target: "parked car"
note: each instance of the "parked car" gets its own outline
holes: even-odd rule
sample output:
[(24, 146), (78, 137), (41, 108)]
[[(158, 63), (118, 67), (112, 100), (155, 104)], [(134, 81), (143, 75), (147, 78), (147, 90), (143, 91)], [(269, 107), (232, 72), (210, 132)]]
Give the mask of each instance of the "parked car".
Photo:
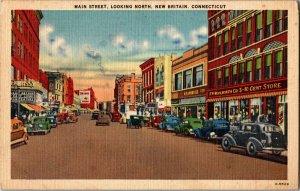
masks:
[(56, 128), (58, 126), (56, 116), (55, 116), (51, 114), (47, 115), (51, 128)]
[(96, 126), (101, 125), (105, 125), (109, 126), (110, 124), (110, 117), (108, 115), (104, 114), (100, 114), (96, 122)]
[(119, 122), (121, 117), (120, 113), (118, 112), (114, 113), (112, 113), (111, 122)]
[(11, 122), (11, 145), (23, 142), (25, 144), (27, 144), (29, 139), (28, 136), (26, 129), (23, 124), (21, 120), (17, 119), (12, 119)]
[(214, 139), (217, 138), (219, 139), (230, 130), (229, 122), (223, 119), (216, 119), (212, 120), (207, 120), (202, 128), (198, 128), (194, 130), (195, 136), (199, 138), (203, 138), (207, 140), (214, 138)]
[(142, 128), (144, 126), (143, 117), (144, 116), (136, 115), (131, 115), (130, 118), (130, 122), (128, 126), (127, 127), (127, 128), (131, 128), (133, 126), (136, 128)]
[(90, 119), (94, 120), (97, 120), (99, 116), (100, 112), (98, 111), (94, 111), (92, 114), (92, 118)]
[(144, 116), (143, 119), (144, 125), (149, 127), (150, 117), (151, 116)]
[(267, 150), (272, 151), (272, 154), (276, 155), (280, 155), (282, 151), (286, 150), (286, 146), (287, 146), (285, 138), (281, 129), (279, 126), (267, 123), (246, 123), (244, 124), (240, 124), (238, 128), (235, 130), (230, 131), (226, 134), (224, 136), (222, 140), (222, 147), (224, 151), (229, 151), (231, 147), (237, 147), (246, 149), (247, 154), (251, 156), (255, 156), (259, 151)]
[(28, 127), (27, 128), (27, 132), (30, 134), (37, 133), (41, 132), (45, 134), (50, 133), (51, 129), (51, 127), (47, 116), (37, 116), (32, 119), (32, 125)]
[(68, 117), (68, 113), (66, 112), (60, 112), (62, 113), (58, 113), (57, 116), (57, 120), (58, 124), (67, 123)]
[(158, 115), (154, 116), (154, 117), (152, 121), (150, 121), (150, 125), (153, 127), (158, 127), (159, 125), (159, 123), (161, 123), (163, 119), (163, 116), (161, 115)]
[(75, 113), (71, 112), (68, 112), (67, 123), (74, 123), (78, 122), (78, 118)]
[(169, 116), (167, 117), (166, 117), (165, 121), (163, 121), (160, 123), (159, 124), (160, 129), (168, 131), (174, 131), (176, 126), (179, 126), (182, 122), (183, 121), (179, 118), (174, 116)]
[(193, 118), (189, 117), (190, 118), (185, 118), (181, 124), (174, 129), (176, 134), (193, 135), (194, 135), (194, 133), (195, 129), (200, 128), (202, 128), (203, 124), (203, 122), (202, 120), (197, 118)]

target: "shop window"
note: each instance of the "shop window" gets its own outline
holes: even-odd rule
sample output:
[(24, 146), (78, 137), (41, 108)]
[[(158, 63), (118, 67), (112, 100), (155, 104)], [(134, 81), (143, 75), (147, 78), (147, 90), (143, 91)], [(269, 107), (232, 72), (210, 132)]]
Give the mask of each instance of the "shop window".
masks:
[(225, 31), (224, 36), (224, 40), (223, 51), (223, 55), (224, 55), (228, 53), (228, 31), (229, 30)]
[(246, 65), (244, 63), (240, 63), (239, 66), (239, 73), (238, 80), (239, 78), (239, 83), (243, 83), (245, 79), (244, 80), (245, 76), (245, 69), (244, 65)]
[(252, 19), (251, 18), (247, 20), (247, 34), (246, 45), (250, 45), (251, 44), (252, 32)]
[(275, 79), (277, 77), (282, 77), (283, 73), (283, 69), (282, 56), (282, 52), (283, 54), (282, 50), (280, 51), (275, 52), (275, 56), (274, 71), (274, 75)]
[(222, 72), (220, 68), (218, 71), (217, 69), (217, 87), (220, 87), (222, 85), (221, 82), (221, 72)]
[(218, 43), (217, 50), (217, 55), (218, 57), (221, 56), (221, 37), (223, 36), (219, 35), (217, 37), (217, 45)]
[(252, 81), (252, 61), (247, 61), (247, 65), (246, 76), (246, 81), (248, 82)]
[(199, 66), (195, 68), (194, 69), (195, 72), (193, 78), (194, 80), (195, 78), (194, 82), (194, 86), (204, 85), (203, 84), (203, 65), (202, 65), (200, 66)]
[(276, 97), (274, 96), (270, 97), (267, 97), (266, 100), (266, 104), (267, 116), (268, 122), (272, 124), (276, 124)]
[(288, 28), (288, 11), (283, 11), (285, 12), (284, 17), (284, 30), (287, 30)]
[(190, 69), (186, 71), (184, 71), (185, 80), (184, 84), (184, 88), (190, 88), (192, 84), (192, 70)]
[(236, 48), (236, 46), (235, 41), (236, 43), (235, 38), (235, 28), (234, 26), (231, 30), (231, 51), (234, 51)]
[(237, 83), (237, 64), (234, 64), (232, 67), (232, 85), (236, 85)]
[(244, 24), (240, 23), (238, 25), (238, 39), (237, 37), (238, 43), (238, 49), (242, 48), (243, 44), (243, 25)]
[(229, 101), (229, 118), (234, 121), (237, 121), (238, 109), (238, 105), (237, 100), (233, 100)]
[(260, 81), (261, 79), (261, 57), (257, 57), (259, 58), (256, 58), (255, 64), (255, 68), (254, 79), (256, 81)]
[(264, 62), (264, 79), (266, 80), (271, 79), (271, 54), (267, 54), (269, 55), (265, 55)]
[(247, 99), (241, 99), (240, 102), (240, 113), (241, 111), (240, 116), (240, 120), (245, 121), (247, 121), (249, 117), (249, 100)]
[(262, 40), (262, 35), (263, 37), (262, 32), (262, 13), (260, 13), (256, 15), (256, 42)]
[(284, 11), (280, 10), (277, 10), (276, 13), (276, 19), (275, 28), (275, 32), (278, 33), (282, 31), (283, 27), (283, 20), (282, 22), (283, 17), (282, 12)]
[(224, 81), (224, 86), (228, 86), (229, 84), (229, 67), (227, 67), (225, 68)]
[(261, 113), (262, 115), (262, 107), (263, 107), (262, 105), (263, 101), (262, 103), (262, 98), (254, 98), (252, 99), (251, 100), (251, 107), (250, 105), (251, 110), (250, 117), (252, 122), (258, 121), (258, 118)]
[(182, 88), (182, 73), (179, 73), (175, 74), (175, 90), (181, 90)]
[(269, 37), (273, 34), (272, 27), (272, 17), (273, 13), (272, 15), (272, 10), (267, 10), (266, 13), (266, 26), (265, 33), (265, 37)]

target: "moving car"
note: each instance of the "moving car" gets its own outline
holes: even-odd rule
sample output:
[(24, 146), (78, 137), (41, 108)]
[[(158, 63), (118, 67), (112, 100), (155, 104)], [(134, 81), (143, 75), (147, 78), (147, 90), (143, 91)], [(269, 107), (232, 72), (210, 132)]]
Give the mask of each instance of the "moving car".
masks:
[(163, 119), (163, 116), (161, 115), (158, 115), (154, 116), (154, 117), (152, 121), (150, 121), (150, 126), (154, 127), (158, 127), (159, 125), (159, 123), (161, 123)]
[(51, 115), (47, 115), (51, 128), (56, 128), (58, 126), (57, 121), (55, 116), (50, 114)]
[(199, 138), (203, 138), (207, 140), (214, 139), (219, 139), (230, 130), (229, 122), (223, 119), (216, 119), (212, 120), (207, 120), (202, 128), (198, 128), (194, 130), (194, 131), (196, 135), (195, 136)]
[(74, 123), (78, 122), (78, 118), (75, 113), (71, 112), (68, 112), (67, 123)]
[(267, 150), (272, 151), (272, 155), (280, 155), (282, 151), (286, 150), (286, 141), (282, 131), (279, 126), (267, 123), (246, 123), (241, 125), (235, 130), (230, 131), (226, 134), (225, 134), (222, 140), (222, 147), (224, 151), (229, 151), (233, 147), (237, 147), (246, 149), (247, 154), (251, 156), (255, 156), (259, 151)]
[(110, 124), (110, 117), (108, 115), (104, 114), (100, 114), (96, 122), (96, 126), (101, 125), (105, 125), (109, 126)]
[(21, 120), (17, 119), (12, 119), (11, 122), (11, 145), (23, 142), (25, 144), (29, 143), (28, 142), (28, 135), (26, 129), (23, 124)]
[(47, 116), (37, 116), (32, 119), (32, 125), (28, 127), (27, 126), (27, 130), (28, 134), (30, 134), (42, 132), (44, 134), (50, 133), (51, 129), (51, 127)]
[(202, 120), (197, 118), (185, 118), (181, 124), (179, 126), (175, 127), (175, 133), (178, 134), (190, 135), (194, 135), (194, 133), (195, 129), (200, 128), (202, 128), (203, 124)]
[(131, 128), (133, 126), (136, 128), (142, 128), (144, 126), (143, 117), (144, 116), (136, 115), (131, 115), (130, 118), (130, 122), (128, 126), (127, 127), (127, 128)]
[(92, 114), (92, 118), (90, 119), (94, 120), (97, 120), (99, 116), (100, 112), (98, 111), (94, 111)]
[(119, 122), (121, 117), (120, 113), (118, 112), (114, 113), (112, 113), (111, 122)]
[(168, 131), (174, 131), (175, 129), (175, 127), (180, 125), (182, 121), (180, 118), (173, 116), (169, 116), (167, 117), (166, 117), (165, 121), (163, 121), (160, 123), (159, 124), (160, 129)]

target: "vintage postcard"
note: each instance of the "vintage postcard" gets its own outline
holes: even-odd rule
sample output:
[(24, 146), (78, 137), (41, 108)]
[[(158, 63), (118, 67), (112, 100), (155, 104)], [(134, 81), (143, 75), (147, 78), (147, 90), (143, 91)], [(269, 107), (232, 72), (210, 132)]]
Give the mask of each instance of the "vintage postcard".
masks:
[(0, 65), (0, 95), (1, 99), (0, 118), (0, 189), (9, 190), (41, 189), (96, 190), (224, 190), (265, 190), (298, 189), (299, 119), (299, 29), (297, 1), (112, 1), (41, 1), (1, 0), (0, 5), (0, 40), (1, 44)]

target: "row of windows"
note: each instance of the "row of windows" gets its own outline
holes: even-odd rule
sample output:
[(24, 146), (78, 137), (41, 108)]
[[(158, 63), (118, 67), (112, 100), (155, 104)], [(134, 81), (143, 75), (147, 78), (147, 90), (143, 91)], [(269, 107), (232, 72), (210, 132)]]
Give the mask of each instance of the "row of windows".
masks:
[(144, 87), (145, 87), (152, 84), (153, 83), (152, 78), (153, 74), (153, 70), (152, 70), (148, 71), (148, 72), (143, 74), (143, 83)]
[(158, 67), (157, 69), (156, 74), (156, 86), (158, 86), (163, 85), (164, 81), (164, 68), (163, 65), (160, 71)]
[(189, 88), (203, 85), (204, 81), (203, 69), (203, 65), (200, 65), (191, 69), (186, 70), (182, 72), (176, 73), (175, 76), (174, 90), (180, 90)]
[[(255, 42), (261, 41), (262, 39), (267, 38), (284, 30), (287, 30), (287, 11), (277, 10), (279, 11), (275, 11), (267, 10), (269, 11), (264, 11), (257, 14), (253, 17), (248, 18), (245, 22), (238, 23), (236, 27), (231, 27), (231, 30), (226, 30), (220, 34), (217, 35), (216, 40), (216, 53), (212, 52), (210, 53), (213, 55), (211, 59), (225, 55), (231, 52), (249, 45)], [(212, 45), (214, 44), (211, 40), (210, 44)], [(244, 30), (247, 33), (244, 36)], [(263, 23), (263, 18), (266, 20)], [(265, 17), (262, 15), (265, 14)], [(265, 24), (265, 26), (262, 25)]]
[(210, 87), (217, 87), (233, 85), (254, 81), (267, 80), (274, 78), (278, 78), (280, 77), (287, 76), (287, 50), (286, 49), (282, 50), (276, 51), (275, 52), (256, 57), (252, 59), (247, 60), (216, 70), (215, 81), (217, 83), (214, 83), (214, 79), (210, 80)]

